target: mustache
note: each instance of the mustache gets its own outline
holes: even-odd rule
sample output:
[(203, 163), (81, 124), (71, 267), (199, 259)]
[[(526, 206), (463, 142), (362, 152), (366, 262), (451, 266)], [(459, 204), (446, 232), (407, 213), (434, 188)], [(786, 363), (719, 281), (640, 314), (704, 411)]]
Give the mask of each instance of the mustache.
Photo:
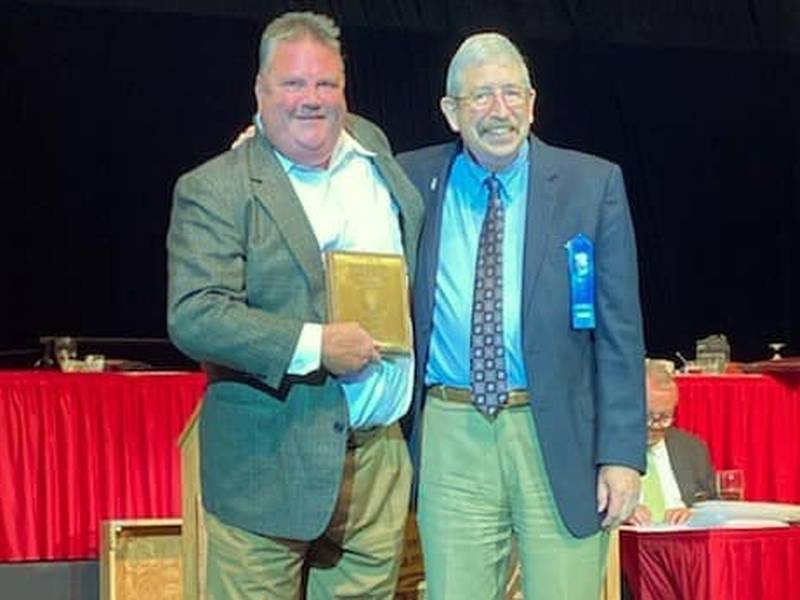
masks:
[(485, 133), (498, 128), (507, 127), (515, 131), (519, 129), (518, 125), (514, 120), (507, 118), (490, 117), (487, 121), (481, 124), (479, 131), (481, 133)]

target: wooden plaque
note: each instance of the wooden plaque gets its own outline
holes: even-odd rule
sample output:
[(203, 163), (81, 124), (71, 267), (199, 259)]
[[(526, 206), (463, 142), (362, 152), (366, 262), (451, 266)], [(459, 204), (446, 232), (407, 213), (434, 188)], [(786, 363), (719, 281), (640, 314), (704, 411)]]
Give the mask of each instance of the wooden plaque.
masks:
[(412, 343), (410, 320), (409, 293), (405, 260), (401, 255), (335, 251), (325, 254), (328, 313), (328, 322), (357, 322), (375, 339), (381, 352), (389, 354), (410, 354)]

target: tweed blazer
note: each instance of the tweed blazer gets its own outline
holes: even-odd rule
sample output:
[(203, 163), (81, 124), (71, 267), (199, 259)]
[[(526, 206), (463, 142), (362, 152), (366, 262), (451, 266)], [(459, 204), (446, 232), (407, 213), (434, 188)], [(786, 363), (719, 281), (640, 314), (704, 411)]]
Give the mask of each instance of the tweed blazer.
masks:
[[(176, 183), (168, 239), (168, 331), (175, 345), (192, 358), (203, 363), (210, 376), (200, 417), (201, 475), (204, 507), (227, 523), (261, 534), (303, 540), (314, 539), (324, 530), (333, 511), (341, 481), (348, 426), (347, 404), (339, 383), (323, 369), (300, 378), (286, 373), (304, 322), (326, 323), (326, 296), (323, 265), (318, 244), (305, 212), (268, 139), (261, 133), (182, 176)], [(423, 210), (420, 197), (394, 159), (385, 136), (376, 126), (354, 115), (347, 115), (345, 129), (364, 147), (376, 154), (373, 161), (397, 205), (406, 261), (413, 275)]]

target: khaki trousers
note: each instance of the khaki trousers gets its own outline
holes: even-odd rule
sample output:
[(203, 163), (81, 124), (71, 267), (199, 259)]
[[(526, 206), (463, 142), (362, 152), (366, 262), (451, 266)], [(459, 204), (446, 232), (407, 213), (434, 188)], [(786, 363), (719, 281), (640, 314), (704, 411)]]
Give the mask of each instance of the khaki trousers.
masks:
[(250, 532), (224, 523), (213, 515), (206, 513), (208, 539), (208, 572), (207, 587), (210, 600), (271, 600), (392, 599), (397, 582), (410, 492), (411, 467), (405, 442), (399, 427), (395, 424), (357, 447), (348, 448), (340, 493), (331, 521), (323, 534), (311, 542), (271, 537)]
[(523, 590), (525, 600), (598, 600), (607, 549), (607, 535), (602, 532), (586, 538), (575, 538), (565, 527), (556, 509), (540, 452), (530, 406), (509, 407), (501, 410), (494, 421), (487, 419), (470, 405), (447, 402), (428, 395), (424, 415), (418, 518), (422, 542), (426, 578), (427, 600), (493, 600), (503, 598), (507, 580), (512, 537), (516, 540), (522, 567)]

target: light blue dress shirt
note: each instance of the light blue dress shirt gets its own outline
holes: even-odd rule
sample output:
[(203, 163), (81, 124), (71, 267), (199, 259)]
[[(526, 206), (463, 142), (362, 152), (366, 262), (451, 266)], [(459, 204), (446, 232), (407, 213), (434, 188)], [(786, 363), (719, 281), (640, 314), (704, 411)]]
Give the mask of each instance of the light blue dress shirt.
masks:
[[(327, 168), (312, 168), (294, 163), (276, 150), (277, 159), (285, 171), (302, 205), (317, 240), (321, 253), (331, 250), (346, 250), (392, 254), (403, 254), (402, 239), (398, 220), (399, 210), (373, 161), (375, 154), (367, 150), (343, 130)], [(370, 364), (357, 374), (338, 379), (347, 400), (350, 426), (357, 429), (390, 424), (401, 418), (408, 410), (411, 400), (414, 366), (413, 357), (400, 356)], [(320, 368), (322, 324), (305, 323), (288, 370), (290, 374), (302, 375)], [(256, 118), (256, 125), (261, 129), (260, 119)]]
[[(425, 378), (427, 384), (439, 383), (462, 388), (470, 388), (470, 337), (475, 269), (479, 236), (488, 201), (488, 190), (484, 182), (491, 174), (465, 151), (455, 158), (447, 184), (442, 210), (441, 237), (437, 270), (432, 332)], [(526, 141), (513, 162), (504, 170), (495, 174), (501, 185), (500, 192), (505, 211), (503, 251), (503, 329), (509, 389), (528, 388), (523, 358), (521, 321), (522, 284), (526, 209), (529, 178), (529, 146)]]

